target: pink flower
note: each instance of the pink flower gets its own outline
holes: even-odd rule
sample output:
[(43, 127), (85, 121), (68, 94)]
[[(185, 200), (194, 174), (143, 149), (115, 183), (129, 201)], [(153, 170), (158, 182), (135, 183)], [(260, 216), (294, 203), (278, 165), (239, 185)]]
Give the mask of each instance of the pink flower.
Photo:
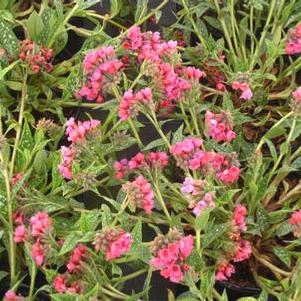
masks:
[(203, 71), (197, 68), (189, 66), (190, 67), (185, 67), (181, 69), (179, 73), (183, 75), (186, 79), (192, 80), (199, 81), (201, 78), (206, 77), (206, 73)]
[(11, 181), (11, 185), (15, 185), (21, 180), (24, 175), (24, 174), (20, 172), (20, 173), (15, 174), (12, 178)]
[(15, 295), (17, 294), (12, 290), (10, 290), (6, 292), (4, 297), (4, 301), (20, 301), (25, 300), (23, 296), (19, 295)]
[(155, 255), (150, 262), (150, 265), (156, 269), (160, 269), (161, 270), (160, 274), (165, 278), (169, 278), (171, 282), (178, 283), (182, 281), (184, 276), (184, 272), (188, 270), (189, 266), (183, 263), (186, 258), (189, 257), (193, 249), (193, 238), (190, 234), (189, 236), (183, 237), (178, 238), (176, 242), (170, 243), (166, 246), (158, 250)]
[(66, 133), (68, 137), (67, 139), (73, 143), (82, 143), (88, 133), (93, 131), (100, 125), (100, 121), (98, 120), (93, 120), (81, 122), (76, 123), (74, 118), (72, 117), (66, 122), (67, 127), (66, 129)]
[(55, 277), (52, 284), (53, 287), (57, 293), (62, 293), (66, 292), (67, 288), (66, 279), (66, 277), (62, 275), (59, 275)]
[(110, 261), (120, 257), (128, 252), (131, 246), (133, 240), (130, 233), (125, 232), (123, 229), (107, 228), (101, 233), (97, 235), (94, 243), (96, 251), (101, 250), (106, 256), (106, 260)]
[(71, 144), (71, 146), (69, 147), (62, 146), (61, 149), (62, 161), (60, 165), (58, 167), (60, 173), (64, 178), (69, 179), (69, 180), (73, 178), (72, 171), (72, 166), (75, 155), (75, 151)]
[(238, 227), (241, 231), (245, 231), (247, 230), (246, 221), (247, 211), (246, 207), (240, 204), (239, 204), (235, 207), (233, 215), (233, 224)]
[(173, 155), (177, 162), (177, 166), (178, 166), (183, 169), (188, 168), (189, 166), (189, 160), (191, 160), (194, 156), (196, 152), (198, 152), (202, 144), (202, 140), (198, 138), (186, 138), (186, 139), (171, 146), (170, 152)]
[(290, 218), (289, 223), (291, 224), (294, 236), (297, 237), (301, 237), (301, 210), (297, 211), (295, 211)]
[(143, 153), (138, 153), (130, 160), (128, 165), (130, 169), (135, 170), (133, 169), (138, 169), (146, 166), (147, 163), (146, 162), (145, 157)]
[(297, 54), (301, 52), (301, 23), (298, 23), (295, 28), (291, 29), (288, 34), (288, 36), (285, 48), (285, 52), (289, 55)]
[(247, 259), (251, 256), (252, 251), (252, 247), (250, 242), (245, 240), (240, 240), (239, 242), (234, 244), (235, 249), (235, 253), (233, 259), (234, 262), (239, 262), (243, 261)]
[(30, 220), (31, 228), (31, 232), (33, 237), (40, 237), (44, 235), (50, 229), (52, 225), (52, 222), (47, 213), (43, 212), (38, 212), (36, 215), (32, 216)]
[(215, 278), (218, 281), (225, 281), (232, 276), (235, 272), (235, 267), (231, 264), (227, 262), (222, 262), (218, 267), (218, 269), (216, 273)]
[(139, 111), (141, 105), (147, 105), (151, 103), (153, 98), (152, 90), (149, 88), (145, 88), (134, 94), (132, 90), (130, 90), (126, 91), (120, 103), (119, 108), (119, 116), (121, 120), (127, 120), (127, 119), (136, 117), (138, 115)]
[(128, 172), (129, 170), (128, 160), (126, 159), (122, 159), (122, 160), (114, 162), (115, 175), (116, 179), (120, 180), (124, 178)]
[(123, 185), (123, 190), (128, 194), (129, 202), (136, 205), (139, 208), (144, 209), (144, 210), (147, 214), (151, 213), (154, 206), (154, 194), (150, 183), (142, 176), (138, 176), (135, 180), (131, 182), (127, 182), (127, 183)]
[(22, 225), (24, 222), (24, 213), (20, 211), (16, 211), (14, 212), (12, 217), (13, 217), (14, 224), (18, 225)]
[(175, 264), (167, 266), (164, 270), (163, 268), (159, 274), (165, 278), (169, 278), (171, 282), (178, 283), (179, 283), (183, 280), (184, 276), (184, 275), (180, 266), (176, 264)]
[(122, 62), (116, 58), (115, 49), (111, 46), (107, 46), (90, 52), (86, 56), (83, 62), (84, 74), (84, 82), (82, 88), (75, 95), (80, 98), (83, 97), (90, 101), (103, 102), (105, 96), (110, 90), (111, 85), (114, 84), (115, 85), (119, 83), (120, 79), (120, 72), (123, 66)]
[(209, 192), (207, 192), (202, 200), (197, 203), (193, 210), (194, 215), (198, 216), (202, 213), (205, 208), (215, 208), (216, 205), (215, 204), (213, 199), (213, 195)]
[(233, 132), (232, 116), (230, 112), (224, 112), (220, 114), (215, 114), (209, 111), (207, 111), (205, 117), (205, 122), (208, 129), (208, 134), (214, 139), (218, 142), (229, 142), (236, 138), (236, 135), (234, 131)]
[(240, 170), (238, 167), (234, 166), (231, 167), (226, 169), (222, 171), (217, 173), (217, 178), (221, 181), (226, 184), (229, 184), (234, 182), (238, 180), (240, 175)]
[(246, 100), (250, 100), (253, 96), (253, 94), (250, 87), (248, 83), (242, 82), (233, 82), (232, 84), (232, 88), (235, 90), (240, 90), (242, 93), (240, 97), (242, 99)]
[(87, 256), (88, 250), (86, 246), (82, 244), (79, 244), (73, 251), (71, 255), (67, 264), (67, 268), (70, 273), (75, 273), (79, 274), (81, 272), (84, 258)]
[(161, 169), (167, 166), (168, 164), (168, 155), (164, 152), (150, 152), (147, 158), (147, 160), (150, 166), (152, 167), (161, 168)]
[(43, 262), (44, 264), (45, 256), (45, 251), (43, 246), (42, 245), (40, 241), (40, 238), (38, 238), (36, 242), (32, 245), (32, 249), (31, 253), (32, 257), (35, 262), (37, 266), (42, 266)]
[(25, 242), (27, 233), (26, 228), (24, 225), (19, 225), (21, 226), (16, 227), (14, 233), (14, 239), (15, 243), (21, 243)]

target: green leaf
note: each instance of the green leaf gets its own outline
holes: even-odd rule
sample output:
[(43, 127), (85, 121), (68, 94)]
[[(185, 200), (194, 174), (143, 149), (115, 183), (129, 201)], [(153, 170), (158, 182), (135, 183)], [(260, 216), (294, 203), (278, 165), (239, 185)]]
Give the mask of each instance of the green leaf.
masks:
[(64, 18), (64, 8), (63, 4), (61, 0), (54, 0), (54, 2), (56, 9), (57, 15), (60, 21), (62, 21)]
[(2, 194), (0, 194), (0, 209), (4, 207), (6, 203), (6, 196), (5, 196)]
[(63, 255), (69, 252), (74, 249), (74, 248), (77, 244), (80, 237), (79, 233), (75, 232), (71, 232), (66, 238), (62, 247), (59, 253), (59, 256)]
[(273, 127), (269, 130), (268, 131), (263, 137), (264, 138), (270, 140), (274, 138), (278, 137), (282, 135), (286, 132), (283, 126), (281, 125), (277, 125), (279, 126)]
[(259, 297), (258, 300), (259, 301), (268, 301), (268, 293), (266, 291), (262, 291), (262, 292)]
[(38, 175), (40, 175), (46, 170), (46, 166), (45, 164), (47, 161), (47, 153), (44, 149), (40, 149), (36, 154), (33, 163), (33, 167), (35, 171)]
[(84, 10), (98, 3), (102, 3), (102, 0), (80, 0), (79, 7), (79, 8)]
[(37, 42), (39, 39), (40, 35), (43, 30), (44, 26), (44, 24), (40, 15), (34, 10), (31, 14), (26, 22), (26, 26), (27, 28), (31, 39)]
[(147, 12), (148, 2), (148, 0), (138, 0), (137, 2), (135, 14), (135, 22), (137, 22), (145, 16)]
[(144, 149), (143, 147), (143, 151), (150, 150), (157, 147), (162, 146), (166, 145), (165, 144), (165, 141), (161, 138), (154, 140), (148, 144)]
[(173, 133), (172, 138), (172, 144), (178, 143), (178, 142), (182, 141), (184, 137), (183, 133), (183, 129), (184, 125), (182, 123), (181, 126)]
[(270, 222), (268, 214), (262, 205), (257, 208), (256, 214), (256, 218), (260, 228), (262, 232), (269, 228), (270, 224)]
[(121, 7), (121, 1), (117, 0), (111, 0), (111, 5), (110, 10), (111, 18), (112, 18), (118, 15), (120, 11)]
[(79, 301), (79, 299), (75, 296), (77, 295), (67, 294), (52, 294), (51, 295), (50, 294), (51, 300), (56, 301)]
[(240, 298), (236, 301), (257, 301), (255, 298), (251, 297), (242, 297), (244, 298)]
[(276, 232), (277, 237), (278, 236), (282, 236), (286, 235), (292, 231), (291, 226), (287, 220), (286, 222), (282, 223), (278, 228)]
[(28, 121), (25, 119), (22, 135), (22, 136), (19, 148), (21, 149), (19, 150), (25, 150), (25, 149), (29, 150), (33, 150), (32, 149), (34, 145), (33, 138), (32, 136), (30, 127)]
[(19, 60), (17, 61), (16, 61), (11, 64), (0, 71), (0, 80), (2, 80), (4, 76), (18, 64), (19, 64)]
[(105, 204), (104, 203), (101, 207), (102, 211), (102, 226), (103, 228), (106, 227), (110, 225), (112, 221), (111, 211), (109, 207)]
[(225, 289), (221, 297), (220, 301), (228, 301), (227, 291)]
[(275, 247), (273, 248), (273, 252), (285, 265), (290, 268), (291, 264), (291, 255), (289, 251), (282, 247)]
[(194, 226), (196, 230), (206, 229), (208, 222), (211, 210), (213, 210), (210, 208), (205, 208), (200, 215), (196, 217), (195, 221), (195, 225)]
[(5, 21), (0, 18), (0, 43), (8, 53), (11, 57), (16, 59), (19, 55), (20, 50), (19, 46), (19, 42), (11, 27)]
[(100, 212), (97, 210), (93, 210), (89, 212), (82, 211), (81, 213), (80, 222), (80, 228), (83, 233), (90, 231), (94, 231), (98, 225), (100, 221), (99, 218)]
[(132, 246), (131, 252), (135, 252), (140, 245), (141, 245), (142, 241), (142, 224), (141, 220), (139, 220), (134, 227), (131, 233), (133, 241)]
[(202, 243), (203, 248), (205, 248), (209, 246), (212, 242), (224, 234), (224, 233), (228, 228), (228, 224), (224, 223), (213, 227), (209, 232), (204, 235)]

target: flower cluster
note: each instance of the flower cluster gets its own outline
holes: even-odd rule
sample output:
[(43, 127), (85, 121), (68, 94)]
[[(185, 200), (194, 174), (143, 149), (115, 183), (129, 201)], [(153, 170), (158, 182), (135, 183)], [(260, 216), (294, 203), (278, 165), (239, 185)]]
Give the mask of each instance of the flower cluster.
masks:
[(172, 155), (173, 155), (177, 162), (177, 166), (178, 166), (183, 169), (191, 168), (190, 165), (190, 159), (191, 161), (198, 152), (199, 152), (203, 142), (202, 140), (198, 138), (193, 137), (191, 138), (187, 138), (182, 141), (172, 145), (170, 151)]
[(205, 208), (214, 208), (215, 206), (213, 193), (209, 192), (206, 192), (206, 187), (208, 184), (206, 180), (194, 180), (196, 179), (186, 177), (181, 188), (181, 192), (185, 194), (187, 197), (189, 201), (189, 207), (196, 216), (200, 215)]
[(142, 105), (146, 106), (151, 104), (152, 102), (153, 97), (152, 90), (149, 88), (145, 88), (134, 94), (132, 90), (129, 90), (125, 92), (119, 106), (119, 116), (121, 120), (126, 120), (130, 118), (132, 118), (138, 115), (140, 105)]
[(82, 293), (84, 289), (84, 285), (82, 281), (81, 280), (71, 281), (72, 280), (70, 274), (66, 273), (65, 274), (56, 276), (53, 281), (52, 285), (56, 292), (59, 293), (79, 294), (81, 294)]
[(230, 112), (223, 112), (220, 114), (215, 114), (209, 111), (207, 111), (205, 117), (205, 121), (209, 136), (218, 142), (230, 142), (234, 139), (236, 138), (236, 134), (233, 130), (233, 125), (232, 116)]
[(235, 267), (229, 262), (231, 261), (236, 262), (240, 262), (246, 260), (251, 256), (252, 250), (252, 246), (250, 242), (241, 238), (241, 232), (245, 232), (247, 230), (246, 221), (247, 209), (243, 205), (239, 204), (234, 209), (232, 224), (233, 226), (233, 230), (230, 234), (230, 238), (233, 244), (233, 252), (229, 254), (226, 254), (226, 257), (221, 259), (218, 264), (217, 271), (215, 277), (217, 281), (224, 281), (231, 277), (231, 275), (235, 273)]
[(83, 63), (84, 77), (84, 81), (83, 85), (80, 90), (75, 95), (80, 98), (85, 98), (89, 101), (95, 101), (101, 104), (104, 100), (104, 96), (110, 91), (112, 85), (117, 85), (120, 80), (120, 72), (124, 64), (116, 57), (116, 52), (113, 46), (107, 46), (94, 51), (89, 52), (85, 57)]
[(71, 255), (69, 260), (67, 264), (67, 270), (71, 273), (75, 273), (80, 274), (83, 264), (85, 257), (87, 256), (88, 250), (86, 246), (82, 244), (78, 244), (80, 245), (76, 246)]
[(101, 233), (97, 234), (94, 243), (96, 251), (101, 251), (106, 255), (106, 260), (111, 261), (115, 259), (120, 257), (128, 252), (130, 248), (132, 243), (132, 239), (131, 234), (126, 232), (122, 229), (112, 228), (105, 228)]
[(48, 48), (42, 47), (39, 46), (32, 41), (30, 40), (23, 40), (20, 46), (21, 48), (19, 58), (20, 56), (20, 59), (27, 62), (30, 68), (34, 73), (38, 73), (42, 70), (44, 70), (48, 73), (52, 71), (53, 67), (51, 63), (50, 62), (53, 56), (53, 50)]
[(72, 164), (76, 154), (76, 144), (82, 144), (86, 140), (87, 136), (95, 131), (100, 124), (100, 120), (93, 120), (81, 122), (76, 122), (72, 116), (67, 122), (66, 133), (68, 137), (67, 138), (71, 143), (70, 147), (62, 146), (61, 149), (62, 161), (59, 166), (59, 171), (62, 176), (67, 179), (72, 179), (73, 175), (72, 174)]
[(289, 55), (297, 54), (301, 52), (301, 23), (298, 23), (296, 27), (289, 31), (289, 32), (285, 48), (285, 52)]
[(252, 91), (248, 83), (242, 82), (233, 82), (232, 85), (232, 89), (235, 90), (241, 91), (243, 93), (240, 95), (240, 99), (248, 100), (252, 99), (253, 95)]
[(155, 269), (159, 269), (161, 275), (165, 278), (169, 278), (171, 282), (180, 283), (184, 278), (184, 274), (190, 267), (186, 264), (184, 262), (187, 257), (189, 257), (193, 249), (193, 236), (189, 235), (184, 237), (175, 229), (170, 231), (166, 237), (162, 235), (157, 236), (153, 242), (152, 241), (151, 249), (154, 256), (150, 263)]
[(114, 162), (115, 176), (118, 179), (123, 179), (126, 175), (132, 171), (139, 169), (148, 168), (156, 168), (161, 169), (165, 168), (168, 164), (168, 155), (164, 152), (151, 152), (147, 155), (142, 154), (144, 153), (138, 153), (133, 157), (129, 160), (125, 159), (122, 159), (119, 161)]
[(301, 210), (294, 212), (290, 218), (289, 222), (292, 228), (294, 236), (297, 237), (301, 237)]
[(131, 50), (138, 54), (138, 60), (141, 64), (145, 59), (154, 63), (160, 63), (164, 57), (170, 57), (177, 53), (177, 41), (170, 41), (166, 42), (162, 40), (159, 32), (153, 32), (149, 31), (141, 34), (141, 29), (135, 25), (131, 29), (126, 39), (123, 44), (123, 48)]
[(200, 150), (200, 146), (202, 146), (202, 140), (198, 138), (187, 138), (171, 146), (170, 152), (173, 155), (177, 162), (177, 166), (183, 169), (188, 168), (192, 170), (196, 170), (200, 169), (206, 173), (210, 172), (215, 171), (217, 179), (226, 184), (231, 184), (239, 179), (240, 171), (239, 167), (234, 154), (230, 154), (223, 155), (218, 153)]
[(144, 177), (140, 175), (136, 179), (131, 182), (129, 182), (125, 183), (122, 187), (123, 189), (126, 193), (128, 197), (129, 201), (129, 203), (136, 207), (143, 209), (147, 214), (151, 213), (154, 206), (154, 194), (151, 185)]

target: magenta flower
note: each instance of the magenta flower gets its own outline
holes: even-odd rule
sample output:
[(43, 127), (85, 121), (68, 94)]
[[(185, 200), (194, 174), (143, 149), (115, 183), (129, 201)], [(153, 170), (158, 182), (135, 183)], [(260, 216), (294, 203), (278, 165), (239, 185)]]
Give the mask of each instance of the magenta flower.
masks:
[(295, 211), (292, 215), (289, 220), (289, 222), (292, 228), (294, 236), (297, 237), (301, 237), (301, 210), (297, 211)]
[(6, 292), (4, 297), (4, 301), (21, 301), (25, 300), (25, 298), (19, 294), (18, 296), (13, 290), (10, 290)]
[(232, 276), (235, 272), (235, 267), (231, 264), (228, 262), (223, 262), (219, 264), (215, 277), (216, 280), (219, 281), (225, 281)]
[(237, 204), (234, 210), (233, 217), (233, 222), (234, 226), (238, 227), (238, 229), (242, 231), (246, 231), (247, 230), (246, 221), (247, 211), (246, 207), (240, 204)]
[(208, 131), (209, 136), (213, 137), (212, 138), (218, 142), (230, 142), (234, 139), (236, 138), (236, 133), (233, 131), (232, 116), (230, 112), (224, 112), (220, 114), (215, 114), (209, 111), (207, 111), (205, 117), (205, 121)]
[(52, 225), (52, 221), (46, 212), (38, 212), (36, 215), (32, 216), (30, 220), (31, 228), (31, 233), (33, 237), (41, 237), (45, 234), (51, 229)]
[(67, 264), (67, 270), (71, 273), (75, 273), (80, 274), (81, 272), (84, 259), (87, 257), (88, 250), (86, 246), (82, 244), (79, 244), (73, 251), (71, 255)]
[(131, 182), (127, 182), (127, 183), (123, 185), (123, 190), (127, 193), (129, 200), (129, 202), (142, 209), (148, 214), (150, 214), (151, 213), (154, 206), (154, 194), (150, 183), (142, 176), (138, 176), (135, 180)]
[(247, 259), (251, 256), (252, 250), (252, 246), (250, 242), (246, 240), (242, 240), (242, 239), (240, 240), (234, 244), (235, 252), (233, 259), (234, 262), (239, 262), (243, 261)]
[(285, 52), (289, 55), (297, 54), (301, 52), (301, 23), (300, 23), (296, 25), (296, 27), (289, 31), (287, 40), (285, 48)]
[(32, 245), (32, 249), (31, 254), (33, 259), (37, 266), (42, 266), (45, 260), (45, 251), (43, 246), (40, 241), (40, 238), (38, 238), (36, 242)]
[(25, 225), (21, 225), (17, 227), (16, 226), (14, 233), (14, 239), (15, 243), (21, 243), (25, 242), (27, 234), (27, 231)]

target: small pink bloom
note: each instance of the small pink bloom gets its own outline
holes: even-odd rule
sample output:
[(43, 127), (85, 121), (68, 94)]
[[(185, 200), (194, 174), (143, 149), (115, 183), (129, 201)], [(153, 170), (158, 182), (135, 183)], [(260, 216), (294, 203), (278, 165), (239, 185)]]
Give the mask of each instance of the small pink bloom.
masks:
[(252, 247), (250, 242), (245, 240), (241, 240), (237, 243), (235, 243), (234, 248), (235, 248), (235, 252), (233, 260), (235, 262), (239, 262), (243, 261), (247, 259), (251, 256), (252, 251)]
[(26, 228), (24, 225), (19, 225), (21, 226), (16, 227), (14, 233), (14, 239), (15, 243), (21, 243), (25, 242), (27, 233)]
[(73, 251), (71, 255), (67, 264), (67, 268), (70, 273), (75, 273), (79, 274), (81, 272), (83, 263), (83, 260), (86, 258), (88, 251), (87, 247), (82, 244), (79, 244)]
[(38, 212), (36, 215), (32, 216), (30, 220), (31, 228), (31, 233), (33, 237), (40, 237), (44, 235), (52, 226), (52, 221), (46, 212)]
[(45, 252), (44, 248), (41, 243), (39, 238), (37, 240), (33, 246), (32, 244), (32, 249), (31, 253), (32, 257), (35, 262), (37, 266), (42, 266), (43, 262), (44, 264), (45, 256)]
[(57, 275), (53, 281), (52, 285), (56, 292), (58, 293), (62, 293), (66, 292), (67, 288), (66, 279), (66, 277), (62, 275), (58, 275), (58, 277)]
[(285, 52), (289, 55), (297, 54), (301, 52), (301, 23), (298, 23), (295, 28), (291, 29), (288, 34), (288, 36), (285, 48)]
[(124, 178), (128, 172), (129, 171), (128, 160), (126, 159), (122, 159), (122, 160), (114, 162), (115, 175), (116, 179), (120, 180)]
[(217, 176), (219, 180), (226, 184), (230, 184), (238, 180), (240, 175), (240, 170), (238, 167), (234, 166), (231, 167), (226, 169), (222, 171), (217, 173)]
[(216, 273), (215, 278), (218, 281), (225, 281), (232, 276), (235, 272), (235, 267), (231, 264), (227, 262), (222, 262), (218, 267), (218, 269)]
[(245, 231), (247, 230), (246, 221), (247, 211), (246, 207), (240, 204), (239, 204), (235, 207), (233, 215), (233, 221), (234, 225), (238, 227), (241, 231)]
[(147, 214), (151, 213), (154, 206), (154, 194), (150, 183), (142, 176), (138, 176), (135, 180), (131, 182), (127, 182), (127, 183), (123, 185), (123, 190), (128, 194), (129, 200), (129, 201), (133, 203), (139, 208), (144, 209), (144, 210)]
[(175, 264), (167, 266), (164, 270), (163, 268), (160, 273), (164, 278), (169, 278), (171, 282), (178, 283), (179, 283), (183, 280), (184, 276), (183, 272), (182, 271), (180, 266), (176, 264)]
[(295, 211), (292, 215), (289, 220), (290, 225), (291, 224), (294, 236), (297, 237), (301, 237), (301, 210), (297, 211)]
[(6, 292), (4, 297), (4, 301), (21, 301), (25, 300), (23, 296), (19, 295), (18, 295), (12, 290), (10, 290)]

